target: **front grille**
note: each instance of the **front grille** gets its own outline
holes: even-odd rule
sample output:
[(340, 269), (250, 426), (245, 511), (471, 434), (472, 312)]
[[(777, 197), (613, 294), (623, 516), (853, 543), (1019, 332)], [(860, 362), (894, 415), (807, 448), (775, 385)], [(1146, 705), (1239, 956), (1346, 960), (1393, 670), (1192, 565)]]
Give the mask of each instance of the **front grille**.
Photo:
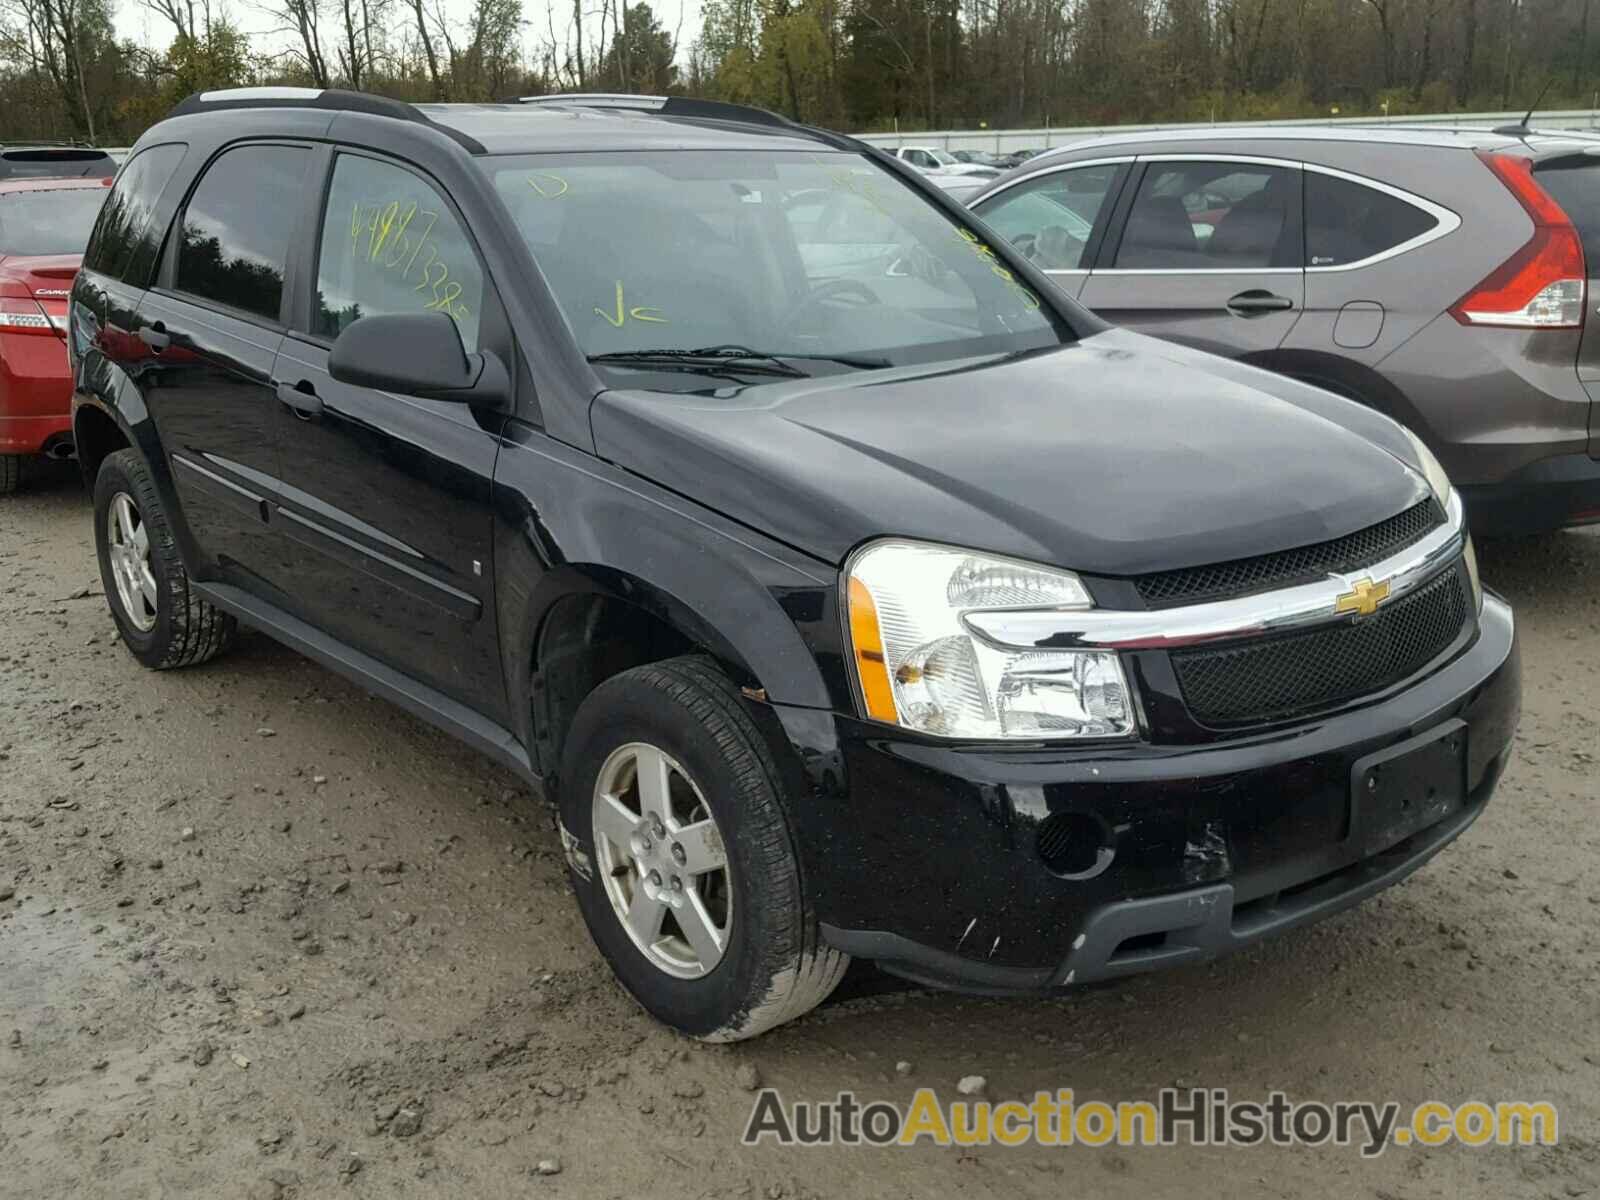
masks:
[(1222, 647), (1173, 651), (1170, 657), (1185, 701), (1193, 717), (1202, 724), (1215, 726), (1266, 722), (1336, 704), (1379, 691), (1413, 675), (1451, 647), (1466, 626), (1471, 614), (1468, 585), (1460, 563), (1433, 581), (1366, 618)]
[(1339, 538), (1287, 551), (1139, 577), (1133, 583), (1149, 609), (1158, 609), (1233, 597), (1319, 579), (1331, 572), (1344, 573), (1378, 562), (1420, 539), (1442, 521), (1438, 506), (1430, 498), (1378, 524)]

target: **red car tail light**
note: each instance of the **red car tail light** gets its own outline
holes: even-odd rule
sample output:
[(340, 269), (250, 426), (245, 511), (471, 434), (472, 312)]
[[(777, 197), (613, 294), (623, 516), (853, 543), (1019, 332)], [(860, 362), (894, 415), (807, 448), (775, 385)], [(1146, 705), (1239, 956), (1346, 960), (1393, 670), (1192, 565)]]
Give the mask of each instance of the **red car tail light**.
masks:
[(1567, 215), (1534, 178), (1532, 160), (1520, 156), (1481, 151), (1477, 155), (1514, 196), (1535, 223), (1534, 235), (1511, 257), (1450, 308), (1451, 315), (1462, 324), (1551, 329), (1583, 326), (1587, 273), (1580, 237)]
[(58, 331), (52, 319), (37, 302), (30, 298), (0, 297), (0, 332), (56, 336)]

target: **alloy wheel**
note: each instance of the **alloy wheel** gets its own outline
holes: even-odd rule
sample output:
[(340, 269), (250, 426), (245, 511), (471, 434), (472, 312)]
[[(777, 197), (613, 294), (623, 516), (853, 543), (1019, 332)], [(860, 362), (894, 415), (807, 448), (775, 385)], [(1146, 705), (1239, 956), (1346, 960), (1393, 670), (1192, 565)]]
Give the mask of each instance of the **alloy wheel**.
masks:
[(727, 852), (721, 832), (698, 786), (679, 763), (656, 746), (630, 742), (613, 751), (599, 771), (593, 798), (593, 828), (598, 870), (613, 911), (634, 944), (660, 970), (679, 979), (698, 979), (716, 968), (728, 948), (733, 919), (733, 899)]
[(148, 527), (133, 500), (127, 493), (117, 492), (107, 509), (106, 528), (109, 561), (123, 614), (136, 629), (143, 633), (149, 632), (156, 625), (158, 592), (151, 565)]

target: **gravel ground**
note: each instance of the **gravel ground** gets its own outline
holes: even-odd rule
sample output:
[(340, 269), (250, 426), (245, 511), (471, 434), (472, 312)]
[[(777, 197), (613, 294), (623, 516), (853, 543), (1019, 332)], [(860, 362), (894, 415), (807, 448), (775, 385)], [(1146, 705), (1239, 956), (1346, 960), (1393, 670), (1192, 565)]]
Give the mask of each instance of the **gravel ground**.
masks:
[[(1600, 1197), (1599, 821), (1595, 819), (1600, 535), (1570, 534), (1481, 548), (1485, 578), (1518, 606), (1528, 689), (1515, 762), (1492, 807), (1463, 840), (1408, 882), (1353, 912), (1225, 961), (1034, 1002), (978, 1001), (890, 987), (866, 971), (813, 1017), (736, 1048), (701, 1047), (658, 1028), (612, 983), (569, 898), (545, 806), (510, 774), (259, 634), (207, 667), (158, 675), (141, 670), (116, 642), (94, 563), (87, 499), (69, 471), (52, 471), (0, 505), (0, 1189), (4, 1197), (617, 1196), (761, 1197), (1102, 1196)], [(1516, 1150), (1391, 1149), (1373, 1162), (1348, 1149), (741, 1150), (756, 1078), (795, 1098), (828, 1098), (840, 1089), (904, 1103), (923, 1084), (953, 1099), (958, 1079), (976, 1073), (996, 1099), (1072, 1086), (1080, 1099), (1141, 1099), (1172, 1083), (1309, 1099), (1551, 1099), (1562, 1111), (1560, 1145)]]

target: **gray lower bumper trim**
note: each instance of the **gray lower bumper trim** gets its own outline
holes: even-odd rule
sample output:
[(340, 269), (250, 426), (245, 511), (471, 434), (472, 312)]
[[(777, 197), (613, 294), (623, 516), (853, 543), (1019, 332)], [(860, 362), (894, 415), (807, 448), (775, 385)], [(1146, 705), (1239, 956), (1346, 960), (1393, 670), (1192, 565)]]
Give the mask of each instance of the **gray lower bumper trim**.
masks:
[(1342, 911), (1409, 876), (1465, 830), (1479, 815), (1496, 778), (1489, 776), (1463, 811), (1377, 854), (1288, 891), (1236, 904), (1234, 887), (1227, 883), (1107, 905), (1091, 913), (1060, 967), (1033, 968), (997, 965), (932, 948), (892, 933), (820, 926), (825, 942), (853, 956), (874, 960), (882, 969), (918, 983), (975, 994), (1003, 995), (1031, 993), (1201, 961)]

